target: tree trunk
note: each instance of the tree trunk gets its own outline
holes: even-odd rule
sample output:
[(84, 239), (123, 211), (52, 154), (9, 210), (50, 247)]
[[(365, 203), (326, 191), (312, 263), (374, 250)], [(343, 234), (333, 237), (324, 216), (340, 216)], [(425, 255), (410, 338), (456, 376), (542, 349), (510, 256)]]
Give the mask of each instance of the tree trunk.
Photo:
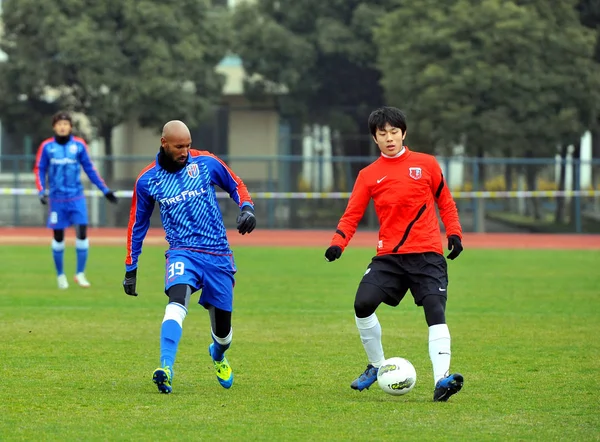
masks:
[[(477, 206), (476, 214), (477, 218), (476, 220), (477, 233), (485, 233), (485, 214), (486, 198), (478, 198), (474, 201)], [(477, 155), (478, 161), (479, 173), (478, 186), (477, 188), (481, 191), (485, 191), (486, 171), (485, 163), (483, 162), (484, 154), (484, 149), (479, 146)]]
[[(511, 191), (513, 187), (513, 171), (514, 165), (511, 163), (507, 163), (504, 168), (505, 190), (507, 191)], [(505, 198), (503, 201), (504, 211), (510, 211), (510, 206), (511, 198)], [(510, 148), (506, 148), (504, 151), (505, 158), (511, 158), (512, 153)]]
[[(291, 138), (290, 154), (297, 157), (302, 155), (303, 149), (304, 122), (301, 117), (294, 116), (289, 117)], [(290, 209), (289, 228), (303, 228), (304, 224), (301, 213), (304, 206), (303, 200), (297, 199), (291, 199), (289, 202)], [(292, 161), (289, 167), (290, 174), (289, 178), (291, 186), (290, 191), (298, 191), (300, 179), (302, 175), (302, 161)]]
[[(567, 146), (563, 144), (560, 149), (560, 167), (559, 174), (558, 191), (565, 191), (566, 177), (566, 164)], [(556, 202), (555, 223), (565, 223), (565, 207), (566, 201), (565, 197), (558, 196), (556, 198)]]
[[(581, 178), (581, 142), (579, 138), (574, 145), (572, 164), (573, 190), (577, 191), (581, 190), (581, 184), (580, 186)], [(575, 226), (575, 222), (577, 215), (581, 216), (581, 213), (576, 213), (581, 210), (581, 205), (577, 204), (581, 201), (581, 196), (575, 196), (571, 198), (571, 208), (570, 225)]]
[(344, 156), (344, 142), (338, 129), (332, 129), (332, 156), (336, 157), (336, 160), (333, 164), (333, 191), (347, 191), (352, 188), (352, 184), (350, 174), (346, 174), (346, 167), (347, 163), (338, 160)]
[[(533, 191), (537, 190), (537, 166), (534, 164), (528, 164), (525, 166), (526, 170), (526, 178), (527, 186), (529, 191)], [(541, 220), (541, 213), (540, 209), (539, 198), (535, 197), (531, 197), (530, 202), (531, 214), (535, 220)], [(534, 157), (533, 152), (534, 151), (528, 150), (525, 156), (526, 158), (530, 159)]]
[(113, 128), (112, 126), (105, 126), (100, 129), (100, 135), (104, 142), (105, 154), (106, 158), (103, 159), (103, 176), (110, 188), (114, 177), (113, 156), (112, 132)]
[[(104, 142), (104, 151), (105, 155), (102, 160), (102, 164), (101, 173), (108, 187), (113, 188), (115, 187), (114, 176), (114, 161), (112, 158), (113, 154), (112, 133), (112, 127), (104, 126), (100, 129), (99, 133)], [(106, 201), (104, 201), (104, 225), (112, 227), (117, 225), (116, 222), (118, 211), (116, 210), (106, 210)]]
[[(592, 160), (600, 160), (600, 130), (596, 129), (592, 131)], [(592, 165), (592, 185), (594, 190), (600, 190), (600, 165)], [(594, 209), (596, 212), (600, 212), (600, 197), (596, 196), (594, 199)]]

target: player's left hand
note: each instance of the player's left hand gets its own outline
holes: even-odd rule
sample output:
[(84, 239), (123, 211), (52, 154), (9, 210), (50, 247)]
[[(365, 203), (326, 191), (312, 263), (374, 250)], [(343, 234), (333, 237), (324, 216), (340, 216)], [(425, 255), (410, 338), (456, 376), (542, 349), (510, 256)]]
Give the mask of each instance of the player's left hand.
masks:
[(254, 213), (254, 209), (250, 206), (244, 206), (241, 212), (237, 218), (237, 228), (239, 233), (243, 235), (247, 233), (251, 233), (256, 226), (256, 219)]
[(331, 246), (326, 250), (325, 254), (325, 258), (327, 262), (331, 262), (336, 260), (340, 258), (343, 252), (341, 247), (340, 246), (334, 245), (335, 246)]
[(134, 296), (138, 296), (136, 289), (137, 269), (133, 269), (135, 270), (125, 272), (125, 277), (123, 283), (124, 290), (127, 295)]
[(456, 235), (450, 235), (448, 238), (448, 248), (451, 252), (447, 256), (448, 259), (453, 260), (458, 257), (463, 250), (463, 246), (460, 237)]
[(118, 199), (114, 193), (114, 192), (110, 190), (104, 195), (108, 201), (114, 204), (116, 204), (118, 200)]

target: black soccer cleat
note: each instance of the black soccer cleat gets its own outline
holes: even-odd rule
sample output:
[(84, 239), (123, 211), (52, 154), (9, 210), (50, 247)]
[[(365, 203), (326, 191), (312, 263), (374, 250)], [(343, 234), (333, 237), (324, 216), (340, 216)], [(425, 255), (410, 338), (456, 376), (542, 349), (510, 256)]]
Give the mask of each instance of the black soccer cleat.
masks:
[(368, 389), (371, 385), (377, 381), (378, 368), (373, 366), (374, 365), (369, 364), (364, 372), (356, 379), (351, 383), (351, 388), (355, 390), (361, 391), (365, 389)]
[(438, 381), (435, 387), (433, 401), (438, 402), (445, 402), (453, 395), (459, 392), (463, 386), (464, 380), (463, 376), (457, 372), (456, 374), (452, 374)]

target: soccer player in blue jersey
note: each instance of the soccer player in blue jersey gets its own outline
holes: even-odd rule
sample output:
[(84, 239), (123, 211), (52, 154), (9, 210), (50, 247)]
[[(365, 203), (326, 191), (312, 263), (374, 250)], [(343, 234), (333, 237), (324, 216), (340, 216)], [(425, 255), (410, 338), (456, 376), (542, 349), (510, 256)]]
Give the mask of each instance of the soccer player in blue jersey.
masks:
[(88, 217), (86, 201), (80, 176), (82, 167), (93, 184), (97, 186), (111, 203), (117, 203), (117, 198), (104, 182), (91, 161), (86, 143), (83, 139), (72, 135), (72, 120), (70, 114), (60, 111), (52, 117), (54, 136), (45, 140), (40, 144), (35, 161), (34, 172), (40, 202), (49, 207), (47, 227), (53, 230), (52, 252), (57, 275), (58, 289), (66, 289), (69, 285), (64, 271), (63, 258), (65, 246), (64, 231), (67, 227), (75, 225), (76, 241), (76, 272), (74, 278), (76, 283), (86, 288), (91, 286), (85, 274), (89, 245), (87, 234)]
[(141, 171), (135, 183), (128, 227), (127, 242), (126, 271), (123, 284), (126, 295), (137, 296), (136, 283), (138, 261), (154, 207), (157, 202), (169, 247), (166, 253), (165, 292), (169, 299), (162, 322), (160, 337), (160, 367), (153, 372), (153, 381), (161, 393), (172, 393), (173, 367), (182, 333), (183, 321), (187, 314), (191, 295), (201, 290), (198, 303), (209, 311), (212, 340), (209, 349), (219, 383), (225, 388), (231, 388), (233, 381), (233, 373), (225, 354), (232, 341), (232, 316), (234, 277), (236, 269), (214, 187), (217, 186), (226, 191), (241, 209), (237, 219), (237, 229), (242, 235), (252, 232), (256, 225), (253, 202), (244, 183), (223, 161), (208, 152), (193, 150), (190, 131), (183, 122), (176, 120), (167, 123), (163, 129), (160, 149), (155, 160)]

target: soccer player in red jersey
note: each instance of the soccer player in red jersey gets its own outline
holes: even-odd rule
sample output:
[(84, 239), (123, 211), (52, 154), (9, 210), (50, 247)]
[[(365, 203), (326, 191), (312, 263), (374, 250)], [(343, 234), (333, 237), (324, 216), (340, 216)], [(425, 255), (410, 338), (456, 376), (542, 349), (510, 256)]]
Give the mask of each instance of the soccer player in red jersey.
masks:
[(429, 353), (433, 368), (434, 386), (433, 401), (445, 401), (463, 387), (463, 375), (456, 373), (450, 375), (451, 339), (445, 316), (448, 280), (447, 268), (435, 206), (437, 205), (448, 239), (449, 259), (454, 260), (462, 251), (462, 231), (455, 202), (445, 182), (440, 166), (432, 155), (410, 151), (404, 144), (407, 128), (405, 115), (398, 109), (393, 107), (383, 107), (371, 112), (368, 121), (369, 130), (381, 153), (379, 158), (359, 172), (347, 206), (325, 255), (326, 260), (330, 262), (340, 258), (355, 232), (372, 198), (380, 226), (376, 255), (371, 261), (358, 287), (354, 300), (355, 321), (369, 362), (365, 371), (351, 383), (351, 388), (361, 391), (370, 387), (377, 379), (378, 368), (385, 359), (381, 339), (381, 326), (375, 312), (381, 303), (396, 307), (409, 289), (417, 306), (422, 306), (429, 329)]

